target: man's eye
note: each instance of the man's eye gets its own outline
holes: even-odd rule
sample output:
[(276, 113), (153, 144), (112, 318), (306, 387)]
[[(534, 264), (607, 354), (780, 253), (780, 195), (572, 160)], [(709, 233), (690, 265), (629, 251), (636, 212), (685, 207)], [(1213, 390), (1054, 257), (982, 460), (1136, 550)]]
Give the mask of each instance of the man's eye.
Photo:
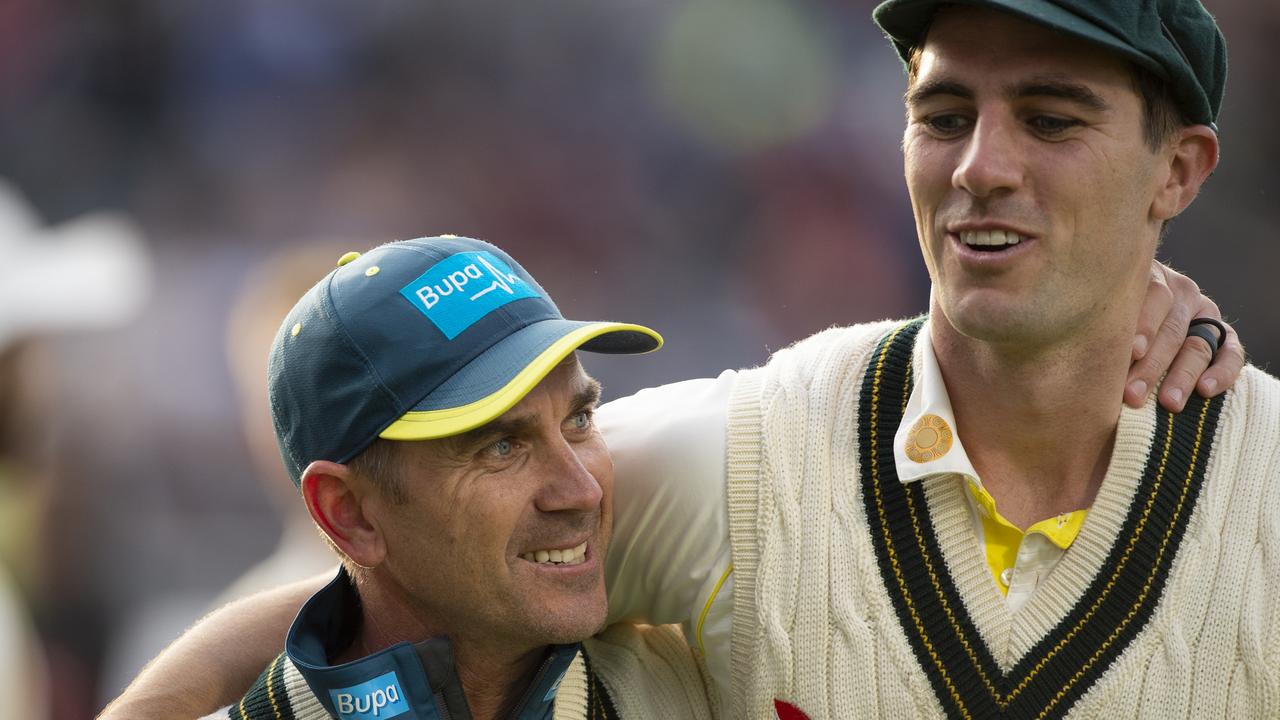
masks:
[(1033, 117), (1028, 120), (1028, 124), (1037, 132), (1043, 135), (1050, 136), (1062, 133), (1080, 124), (1077, 120), (1057, 116), (1045, 115), (1039, 115)]
[(514, 451), (514, 443), (509, 439), (503, 439), (492, 443), (489, 447), (489, 451), (494, 455), (498, 457), (507, 457)]
[(571, 416), (570, 421), (573, 428), (580, 430), (584, 430), (590, 427), (592, 419), (592, 414), (588, 411), (581, 411)]
[(936, 134), (944, 136), (953, 136), (964, 132), (970, 125), (970, 119), (960, 114), (950, 113), (940, 113), (925, 117), (921, 121), (928, 129)]

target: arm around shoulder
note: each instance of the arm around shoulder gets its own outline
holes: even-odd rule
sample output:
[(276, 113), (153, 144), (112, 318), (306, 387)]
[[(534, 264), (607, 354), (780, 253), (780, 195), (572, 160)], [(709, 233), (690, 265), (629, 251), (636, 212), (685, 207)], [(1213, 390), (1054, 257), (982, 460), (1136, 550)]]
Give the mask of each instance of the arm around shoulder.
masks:
[(611, 621), (625, 619), (655, 624), (687, 622), (708, 576), (723, 571), (719, 564), (727, 558), (728, 521), (724, 490), (725, 425), (728, 399), (737, 375), (728, 370), (715, 379), (692, 380), (647, 390), (601, 407), (598, 418), (614, 461), (614, 531), (606, 566)]
[(304, 602), (331, 579), (331, 572), (260, 593), (231, 603), (209, 614), (186, 632), (148, 664), (122, 695), (105, 708), (97, 720), (138, 720), (154, 718), (197, 718), (238, 701), (268, 664), (281, 652), (290, 624)]

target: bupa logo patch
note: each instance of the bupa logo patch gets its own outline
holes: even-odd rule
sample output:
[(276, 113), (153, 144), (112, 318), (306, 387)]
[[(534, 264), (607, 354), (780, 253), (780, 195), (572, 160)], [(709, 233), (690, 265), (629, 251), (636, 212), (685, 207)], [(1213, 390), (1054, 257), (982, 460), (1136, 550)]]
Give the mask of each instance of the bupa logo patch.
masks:
[(489, 313), (515, 300), (539, 296), (537, 292), (516, 274), (502, 261), (487, 251), (457, 253), (436, 264), (399, 291), (424, 314), (451, 340)]
[(340, 689), (330, 689), (329, 693), (335, 710), (341, 720), (368, 720), (393, 718), (410, 710), (395, 672), (391, 671), (358, 685)]

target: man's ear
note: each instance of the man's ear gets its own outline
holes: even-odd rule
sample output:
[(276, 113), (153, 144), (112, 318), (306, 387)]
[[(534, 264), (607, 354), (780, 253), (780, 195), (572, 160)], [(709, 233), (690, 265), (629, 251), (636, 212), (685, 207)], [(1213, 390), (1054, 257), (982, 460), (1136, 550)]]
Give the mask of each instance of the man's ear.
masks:
[(1206, 125), (1193, 125), (1180, 128), (1168, 152), (1168, 173), (1157, 192), (1152, 204), (1152, 215), (1159, 220), (1169, 220), (1182, 212), (1195, 198), (1202, 184), (1215, 169), (1219, 159), (1219, 146), (1217, 134)]
[(304, 470), (301, 480), (301, 490), (304, 501), (313, 519), (339, 550), (359, 566), (371, 568), (380, 564), (386, 556), (385, 541), (378, 527), (366, 514), (361, 489), (347, 465), (327, 461), (314, 461)]

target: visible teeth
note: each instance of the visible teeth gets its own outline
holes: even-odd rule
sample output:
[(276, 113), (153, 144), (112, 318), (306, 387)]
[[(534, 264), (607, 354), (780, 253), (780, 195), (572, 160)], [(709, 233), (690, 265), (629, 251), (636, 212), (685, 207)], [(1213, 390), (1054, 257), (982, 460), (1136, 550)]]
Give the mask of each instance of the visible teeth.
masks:
[(578, 546), (567, 549), (540, 550), (521, 554), (521, 558), (531, 562), (567, 565), (576, 565), (584, 561), (585, 557), (586, 541)]
[(1018, 244), (1024, 238), (1018, 234), (1011, 231), (997, 230), (990, 231), (961, 231), (960, 238), (965, 244), (973, 246), (1001, 246)]

